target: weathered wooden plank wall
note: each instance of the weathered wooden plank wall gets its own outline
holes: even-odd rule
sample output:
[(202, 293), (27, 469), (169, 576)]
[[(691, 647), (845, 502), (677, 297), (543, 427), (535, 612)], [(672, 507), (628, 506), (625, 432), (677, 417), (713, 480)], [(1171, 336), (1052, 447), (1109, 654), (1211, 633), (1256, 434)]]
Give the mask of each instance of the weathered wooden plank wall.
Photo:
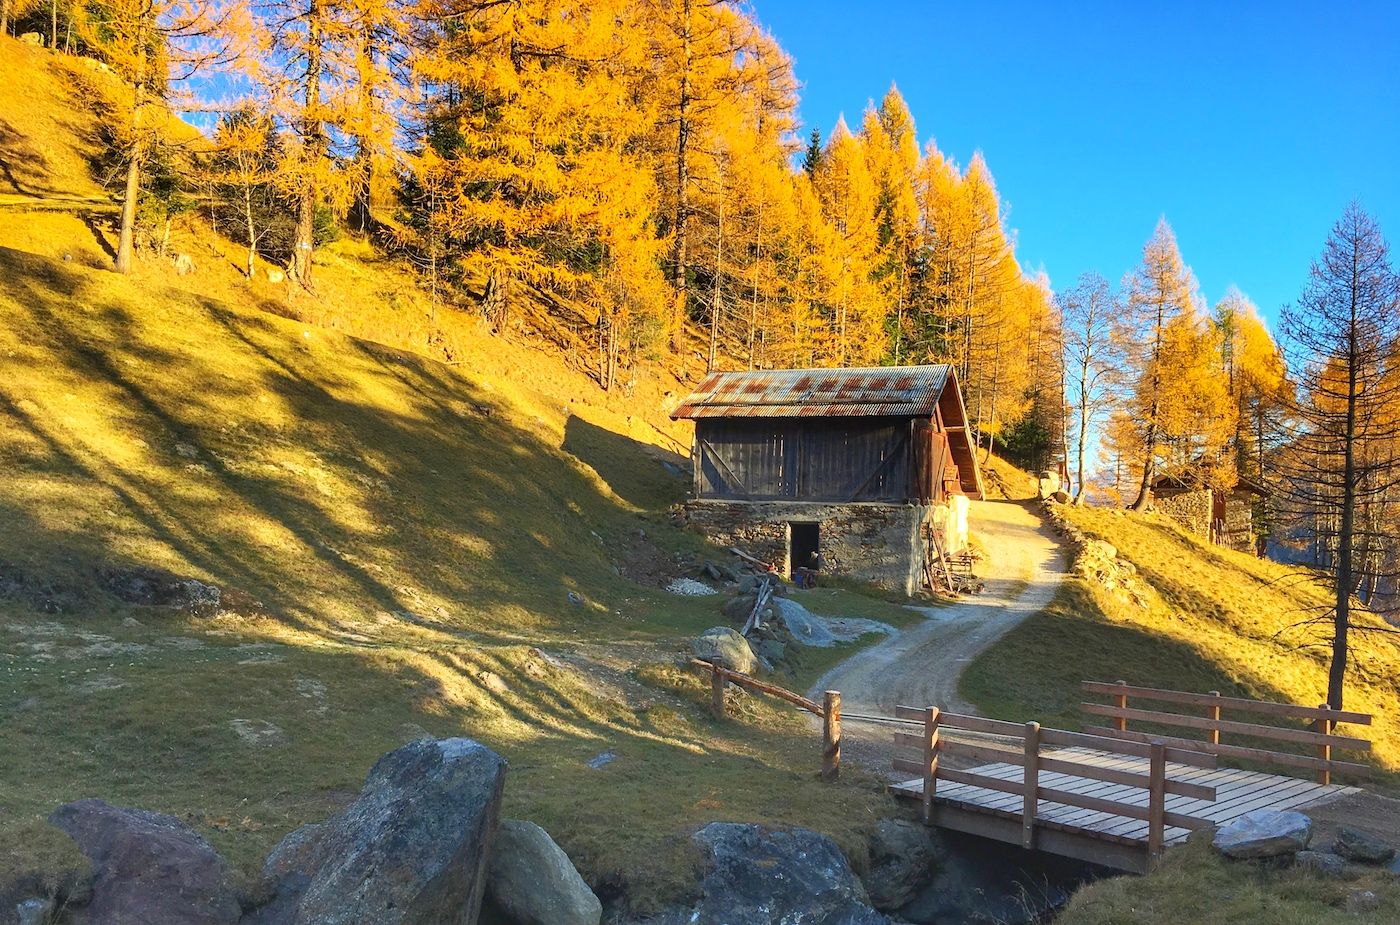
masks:
[(923, 495), (915, 489), (910, 418), (853, 417), (814, 419), (702, 419), (697, 421), (698, 479), (698, 497), (715, 499), (903, 502)]

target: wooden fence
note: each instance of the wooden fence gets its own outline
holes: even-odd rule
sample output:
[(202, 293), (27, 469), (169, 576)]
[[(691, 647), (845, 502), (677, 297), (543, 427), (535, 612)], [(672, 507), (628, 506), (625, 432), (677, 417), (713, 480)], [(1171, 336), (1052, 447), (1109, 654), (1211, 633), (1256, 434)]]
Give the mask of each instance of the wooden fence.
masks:
[[(1316, 708), (1222, 696), (1217, 691), (1203, 694), (1129, 686), (1122, 680), (1113, 683), (1090, 681), (1083, 682), (1084, 692), (1110, 697), (1111, 703), (1083, 702), (1083, 713), (1111, 719), (1109, 725), (1087, 725), (1085, 732), (1114, 739), (1141, 742), (1160, 739), (1168, 744), (1203, 751), (1218, 756), (1315, 771), (1318, 784), (1330, 784), (1332, 774), (1339, 772), (1362, 776), (1372, 773), (1368, 765), (1333, 759), (1333, 749), (1367, 752), (1372, 747), (1369, 740), (1334, 733), (1338, 723), (1371, 725), (1372, 715), (1331, 709), (1325, 703)], [(1313, 755), (1220, 741), (1224, 734), (1257, 741), (1284, 743), (1288, 746), (1313, 748)], [(1129, 721), (1190, 730), (1204, 734), (1202, 739), (1188, 735), (1166, 736), (1128, 729)], [(1201, 715), (1130, 706), (1130, 699), (1161, 704), (1201, 708)], [(1309, 725), (1272, 725), (1265, 721), (1244, 721), (1224, 718), (1227, 711), (1232, 714), (1242, 713), (1265, 720), (1301, 721)]]
[[(1168, 762), (1198, 768), (1215, 768), (1215, 757), (1194, 749), (1177, 747), (1158, 741), (1142, 743), (1041, 727), (1038, 723), (1019, 724), (945, 712), (933, 707), (923, 709), (900, 706), (895, 711), (897, 720), (922, 722), (921, 732), (895, 732), (896, 746), (917, 751), (918, 759), (895, 758), (894, 770), (921, 776), (924, 821), (931, 824), (940, 780), (1022, 797), (1022, 847), (1035, 848), (1037, 825), (1050, 824), (1067, 830), (1077, 827), (1058, 822), (1048, 823), (1040, 816), (1040, 800), (1148, 823), (1147, 852), (1155, 859), (1162, 851), (1166, 826), (1193, 829), (1210, 828), (1212, 821), (1166, 810), (1167, 794), (1209, 801), (1215, 800), (1215, 789), (1168, 776)], [(1042, 786), (1041, 773), (1055, 773), (1148, 791), (1146, 805)], [(1046, 747), (1070, 749), (1079, 748), (1149, 760), (1146, 774), (1077, 760), (1072, 753), (1045, 751)], [(1020, 767), (1024, 771), (1020, 781), (949, 767), (939, 758), (953, 754), (982, 762)], [(962, 741), (944, 734), (945, 730), (1002, 737), (1005, 741)], [(1096, 828), (1085, 826), (1079, 830), (1094, 835)]]
[(709, 673), (711, 680), (711, 711), (718, 720), (726, 716), (725, 689), (729, 682), (749, 690), (775, 697), (823, 719), (823, 743), (821, 776), (823, 780), (832, 781), (838, 780), (841, 756), (841, 694), (836, 691), (825, 691), (823, 703), (819, 704), (797, 693), (750, 676), (700, 659), (691, 659), (689, 664), (693, 668)]

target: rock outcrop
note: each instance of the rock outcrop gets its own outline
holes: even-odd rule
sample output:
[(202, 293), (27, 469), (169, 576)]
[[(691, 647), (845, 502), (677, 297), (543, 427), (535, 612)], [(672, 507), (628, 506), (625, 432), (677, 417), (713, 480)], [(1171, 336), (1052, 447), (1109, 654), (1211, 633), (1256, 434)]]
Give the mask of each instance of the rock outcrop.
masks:
[(700, 899), (690, 908), (669, 920), (699, 925), (889, 925), (889, 920), (870, 906), (866, 891), (835, 844), (827, 837), (805, 829), (769, 830), (752, 824), (713, 823), (702, 828), (694, 837), (707, 859), (706, 870), (700, 885)]
[(101, 800), (89, 799), (62, 805), (49, 817), (51, 822), (71, 837), (92, 863), (91, 899), (71, 916), (72, 925), (237, 925), (243, 912), (229, 867), (205, 839), (174, 817), (144, 810), (116, 807)]
[(1379, 838), (1353, 828), (1341, 828), (1332, 847), (1332, 851), (1349, 860), (1365, 864), (1385, 864), (1396, 857), (1396, 849)]
[(323, 823), (304, 826), (288, 835), (268, 857), (264, 872), (271, 885), (273, 900), (248, 918), (247, 925), (467, 925), (475, 924), (485, 892), (487, 864), (497, 827), (506, 763), (498, 754), (468, 738), (414, 741), (382, 757), (370, 772), (358, 798), (339, 815)]
[(870, 902), (877, 910), (893, 911), (909, 903), (931, 881), (942, 851), (930, 827), (905, 820), (885, 819), (879, 822), (871, 842), (870, 869), (862, 879), (867, 890)]
[(507, 820), (502, 822), (495, 838), (488, 869), (487, 888), (490, 901), (517, 925), (599, 925), (602, 912), (601, 903), (579, 874), (566, 854), (541, 827), (531, 822)]
[(1307, 848), (1312, 832), (1312, 822), (1306, 815), (1293, 811), (1257, 810), (1245, 814), (1223, 825), (1216, 831), (1213, 841), (1214, 847), (1227, 857), (1238, 859), (1268, 858), (1294, 854)]
[(696, 658), (742, 673), (752, 673), (757, 665), (757, 660), (747, 640), (737, 631), (729, 627), (716, 626), (709, 629), (692, 641), (691, 646)]

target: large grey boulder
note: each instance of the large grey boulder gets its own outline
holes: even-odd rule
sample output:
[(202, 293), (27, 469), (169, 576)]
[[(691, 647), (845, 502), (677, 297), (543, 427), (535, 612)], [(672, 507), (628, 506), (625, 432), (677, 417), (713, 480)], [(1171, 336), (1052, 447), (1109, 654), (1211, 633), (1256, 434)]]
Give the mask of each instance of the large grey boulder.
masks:
[(235, 925), (243, 912), (229, 867), (205, 839), (174, 817), (144, 810), (116, 807), (95, 798), (62, 805), (50, 815), (50, 821), (73, 839), (92, 864), (91, 899), (69, 919), (76, 925)]
[(909, 903), (932, 878), (942, 851), (929, 827), (906, 820), (884, 819), (878, 823), (871, 841), (871, 867), (862, 879), (867, 890), (871, 904), (879, 910), (893, 911)]
[(1306, 815), (1293, 811), (1257, 810), (1245, 814), (1223, 825), (1216, 831), (1213, 841), (1214, 847), (1227, 857), (1238, 859), (1267, 858), (1293, 854), (1306, 848), (1311, 838), (1312, 822)]
[(700, 886), (701, 897), (693, 907), (674, 919), (694, 925), (890, 925), (887, 918), (870, 907), (866, 891), (835, 844), (827, 837), (805, 829), (769, 830), (752, 824), (714, 823), (704, 827), (693, 837), (706, 857), (707, 868)]
[(747, 640), (733, 628), (716, 626), (709, 629), (692, 641), (691, 648), (697, 658), (745, 674), (752, 673), (757, 665), (757, 660)]
[(487, 888), (490, 901), (518, 925), (599, 925), (602, 912), (601, 903), (579, 874), (566, 854), (540, 826), (526, 821), (505, 820), (500, 825), (492, 849), (487, 878)]
[(1343, 857), (1353, 861), (1368, 864), (1385, 864), (1396, 857), (1396, 849), (1382, 840), (1365, 832), (1350, 828), (1342, 828), (1335, 839), (1332, 850)]
[(486, 868), (497, 827), (506, 763), (498, 754), (468, 738), (419, 739), (383, 756), (371, 770), (358, 798), (337, 817), (292, 831), (270, 854), (263, 870), (272, 887), (274, 899), (247, 919), (248, 925), (474, 925), (485, 893)]

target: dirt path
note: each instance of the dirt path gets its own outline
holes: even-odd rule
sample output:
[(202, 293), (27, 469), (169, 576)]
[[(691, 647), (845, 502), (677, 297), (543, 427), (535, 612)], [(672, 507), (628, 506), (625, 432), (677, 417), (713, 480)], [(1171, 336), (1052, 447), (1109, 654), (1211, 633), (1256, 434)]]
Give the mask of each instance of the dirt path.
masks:
[[(986, 501), (972, 503), (969, 526), (987, 552), (979, 572), (987, 584), (984, 591), (952, 606), (923, 609), (929, 620), (863, 651), (830, 670), (813, 686), (811, 696), (818, 700), (823, 690), (839, 690), (844, 711), (892, 715), (895, 704), (921, 706), (934, 705), (956, 712), (974, 712), (957, 694), (957, 683), (962, 670), (980, 652), (1022, 620), (1046, 606), (1054, 596), (1065, 567), (1059, 542), (1034, 510), (1034, 502)], [(887, 732), (851, 723), (848, 739), (888, 738)]]

